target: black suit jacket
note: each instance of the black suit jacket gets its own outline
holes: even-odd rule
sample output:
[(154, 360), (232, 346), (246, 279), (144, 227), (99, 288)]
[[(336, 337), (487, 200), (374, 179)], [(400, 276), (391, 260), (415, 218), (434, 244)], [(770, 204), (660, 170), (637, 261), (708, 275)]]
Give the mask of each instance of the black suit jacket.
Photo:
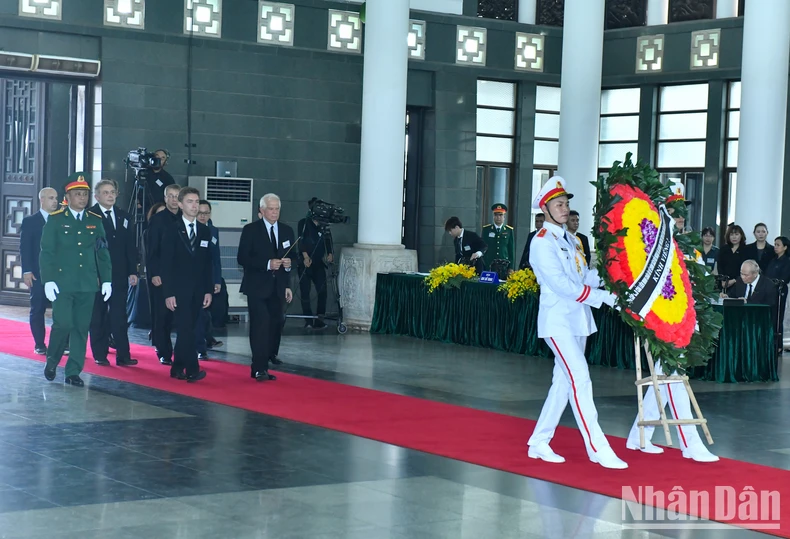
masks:
[(175, 214), (166, 209), (151, 217), (146, 234), (147, 243), (145, 249), (145, 253), (146, 273), (150, 282), (153, 277), (162, 276), (161, 261), (163, 251), (162, 246), (165, 232), (174, 222), (183, 223), (182, 214), (180, 210)]
[(456, 262), (463, 258), (468, 258), (476, 252), (486, 253), (488, 247), (487, 245), (480, 236), (470, 230), (464, 229), (460, 244), (455, 238), (454, 241)]
[(115, 225), (111, 223), (100, 206), (96, 204), (89, 211), (102, 216), (112, 264), (112, 278), (114, 282), (127, 281), (129, 276), (137, 273), (138, 254), (135, 243), (135, 231), (132, 219), (128, 213), (115, 206), (113, 210), (115, 217)]
[(165, 298), (186, 296), (191, 297), (196, 291), (203, 295), (213, 293), (213, 285), (212, 260), (210, 250), (212, 236), (208, 227), (196, 221), (197, 229), (196, 233), (197, 237), (194, 252), (191, 248), (185, 225), (180, 216), (178, 221), (171, 223), (164, 231), (161, 244), (162, 250), (160, 261), (160, 265), (163, 293)]
[(41, 241), (42, 233), (45, 223), (43, 215), (38, 210), (35, 214), (25, 217), (22, 222), (21, 227), (20, 249), (22, 268), (23, 273), (32, 273), (36, 279), (40, 281), (40, 270), (39, 259), (41, 248)]
[(763, 272), (767, 269), (768, 265), (776, 256), (773, 246), (770, 242), (767, 242), (761, 256), (758, 253), (757, 243), (754, 242), (745, 246), (744, 253), (745, 260), (755, 260), (758, 264)]
[[(776, 306), (778, 299), (778, 293), (776, 288), (772, 281), (768, 277), (761, 275), (759, 280), (754, 288), (751, 296), (747, 301), (748, 304), (763, 304)], [(734, 286), (735, 290), (734, 296), (740, 298), (745, 298), (747, 293), (747, 285), (739, 279)]]
[(294, 261), (300, 253), (298, 246), (293, 246), (296, 240), (293, 229), (289, 226), (278, 221), (277, 246), (272, 245), (264, 219), (245, 225), (242, 231), (237, 254), (237, 260), (243, 269), (243, 275), (240, 291), (249, 297), (267, 298), (274, 294), (284, 297), (285, 289), (289, 287), (289, 274), (282, 265), (278, 271), (271, 271), (267, 269), (269, 260), (274, 259), (289, 258), (292, 262), (292, 267), (295, 267)]
[(530, 267), (529, 258), (531, 242), (538, 230), (529, 233), (522, 255), (519, 265), (519, 269), (522, 269)]

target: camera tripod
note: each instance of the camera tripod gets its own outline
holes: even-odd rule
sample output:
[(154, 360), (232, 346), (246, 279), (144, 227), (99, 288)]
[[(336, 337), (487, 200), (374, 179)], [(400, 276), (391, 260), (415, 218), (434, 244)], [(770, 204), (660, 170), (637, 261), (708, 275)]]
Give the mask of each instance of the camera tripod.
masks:
[[(131, 217), (134, 229), (135, 243), (139, 261), (138, 268), (139, 284), (128, 291), (128, 298), (127, 317), (130, 324), (137, 318), (133, 313), (138, 306), (142, 309), (141, 313), (147, 313), (147, 319), (152, 325), (153, 321), (151, 309), (150, 284), (147, 279), (147, 243), (145, 238), (146, 218), (147, 210), (153, 206), (153, 198), (150, 192), (146, 188), (146, 182), (143, 169), (131, 168), (134, 172), (134, 181), (127, 211)], [(128, 182), (130, 168), (127, 168), (125, 178)], [(140, 302), (144, 297), (145, 305), (141, 307)], [(143, 327), (149, 324), (143, 323)]]
[[(343, 313), (339, 288), (339, 273), (336, 265), (334, 261), (327, 264), (327, 278), (323, 285), (327, 290), (328, 296), (331, 288), (337, 307), (337, 314), (326, 313), (321, 317), (317, 315), (305, 315), (285, 314), (284, 318), (293, 318), (309, 320), (318, 320), (322, 318), (325, 320), (337, 321), (337, 330), (340, 335), (347, 333), (347, 328), (343, 322)], [(328, 223), (319, 223), (319, 229), (321, 232), (321, 240), (326, 242), (327, 252), (334, 253), (334, 245), (330, 229)], [(304, 268), (301, 272), (296, 284), (295, 291), (298, 290), (301, 301), (301, 282), (307, 275), (308, 268)], [(308, 221), (312, 220), (311, 213), (306, 216), (305, 229), (296, 241), (297, 246), (301, 242), (303, 238), (308, 225)], [(315, 261), (314, 256), (319, 245), (318, 243), (310, 254), (313, 264), (319, 263), (322, 261)], [(294, 299), (298, 295), (294, 293)], [(297, 266), (301, 265), (300, 261)]]

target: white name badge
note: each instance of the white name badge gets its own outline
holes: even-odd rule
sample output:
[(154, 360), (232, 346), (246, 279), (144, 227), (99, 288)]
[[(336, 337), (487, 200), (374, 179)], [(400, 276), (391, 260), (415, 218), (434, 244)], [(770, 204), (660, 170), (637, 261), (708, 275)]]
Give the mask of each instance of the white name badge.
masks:
[(208, 240), (201, 240), (200, 245), (200, 247), (208, 247)]
[(494, 232), (490, 232), (489, 235), (489, 237), (495, 237), (495, 233)]
[(124, 219), (123, 227), (126, 228), (128, 228), (128, 220), (126, 219)]
[(161, 180), (157, 179), (155, 183), (160, 187), (164, 186), (163, 185), (163, 182)]
[(282, 246), (283, 248), (287, 248), (290, 247), (291, 243), (289, 240), (287, 240), (283, 242)]
[(464, 246), (464, 250), (466, 251), (470, 251), (471, 250), (470, 246), (466, 245), (468, 246)]

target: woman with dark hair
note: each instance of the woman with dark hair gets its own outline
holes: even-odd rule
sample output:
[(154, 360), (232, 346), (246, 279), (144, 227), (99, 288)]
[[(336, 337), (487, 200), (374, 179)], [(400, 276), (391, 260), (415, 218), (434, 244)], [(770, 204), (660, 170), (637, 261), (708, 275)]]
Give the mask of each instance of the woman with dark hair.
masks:
[(740, 273), (741, 264), (746, 260), (746, 249), (745, 234), (742, 227), (734, 223), (729, 229), (729, 234), (726, 239), (726, 246), (721, 247), (718, 257), (718, 275), (729, 277), (724, 284), (724, 288), (728, 289), (734, 285)]
[(775, 239), (774, 244), (774, 250), (776, 257), (770, 261), (764, 273), (765, 276), (771, 279), (779, 279), (784, 283), (779, 286), (780, 295), (778, 328), (782, 328), (788, 291), (788, 283), (790, 283), (790, 256), (788, 256), (788, 247), (790, 247), (790, 239), (784, 236), (780, 236)]
[(713, 272), (717, 262), (719, 254), (719, 248), (713, 245), (715, 238), (715, 233), (713, 227), (705, 227), (701, 233), (701, 237), (703, 248), (702, 257), (707, 269), (711, 272)]
[(755, 225), (753, 232), (756, 242), (746, 245), (745, 254), (745, 259), (755, 260), (760, 267), (761, 271), (765, 271), (769, 263), (776, 255), (772, 246), (767, 241), (768, 231), (767, 226), (763, 223), (759, 223)]

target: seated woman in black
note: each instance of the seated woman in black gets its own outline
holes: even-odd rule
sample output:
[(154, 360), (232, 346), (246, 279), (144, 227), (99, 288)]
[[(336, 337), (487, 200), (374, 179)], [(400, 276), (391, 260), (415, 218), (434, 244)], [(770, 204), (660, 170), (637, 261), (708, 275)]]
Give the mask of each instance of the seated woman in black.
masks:
[(779, 310), (779, 328), (783, 327), (783, 323), (788, 291), (788, 283), (790, 283), (790, 258), (788, 255), (788, 247), (790, 247), (790, 239), (784, 236), (780, 236), (775, 239), (774, 244), (774, 251), (777, 257), (770, 261), (764, 275), (769, 278), (781, 280), (783, 284), (780, 283), (779, 289), (780, 293)]
[(713, 272), (717, 262), (719, 254), (719, 248), (713, 245), (715, 238), (715, 233), (713, 227), (706, 227), (702, 230), (701, 237), (703, 248), (702, 257), (707, 269), (711, 272)]
[(743, 230), (739, 225), (733, 224), (729, 229), (729, 234), (726, 240), (726, 246), (721, 247), (718, 257), (717, 267), (719, 276), (725, 276), (729, 279), (724, 283), (725, 293), (731, 287), (735, 285), (736, 281), (740, 274), (741, 265), (746, 259), (746, 250), (745, 235)]

